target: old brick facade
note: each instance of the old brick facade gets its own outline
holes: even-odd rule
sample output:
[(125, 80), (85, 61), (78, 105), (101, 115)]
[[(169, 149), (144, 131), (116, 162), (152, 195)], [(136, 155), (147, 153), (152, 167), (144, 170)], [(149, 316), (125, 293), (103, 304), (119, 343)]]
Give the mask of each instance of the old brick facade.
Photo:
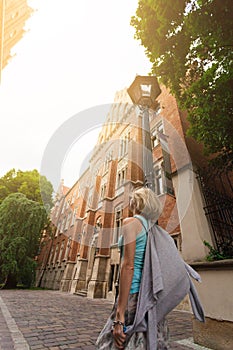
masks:
[[(129, 195), (133, 187), (143, 185), (143, 177), (142, 160), (143, 154), (141, 121), (142, 115), (141, 110), (132, 105), (126, 91), (124, 90), (118, 93), (100, 133), (99, 138), (91, 157), (89, 167), (72, 187), (68, 190), (62, 183), (51, 215), (52, 223), (52, 232), (50, 236), (45, 232), (42, 238), (41, 252), (38, 258), (37, 285), (44, 287), (86, 295), (90, 297), (104, 297), (113, 298), (115, 291), (115, 283), (119, 266), (119, 254), (117, 245), (122, 219), (131, 214), (128, 207)], [(196, 209), (197, 203), (201, 198), (196, 181), (194, 171), (195, 165), (192, 161), (193, 153), (200, 161), (201, 157), (198, 146), (188, 151), (186, 139), (184, 132), (184, 115), (179, 111), (176, 101), (172, 95), (163, 87), (162, 92), (158, 98), (158, 108), (154, 111), (150, 111), (150, 123), (153, 154), (156, 192), (163, 204), (163, 211), (158, 223), (172, 235), (180, 252), (186, 260), (194, 261), (206, 255), (206, 249), (199, 238), (199, 227), (189, 219), (203, 221), (203, 237), (207, 237), (211, 241), (210, 234), (201, 207)], [(173, 187), (171, 192), (167, 192), (164, 159), (164, 154), (158, 138), (158, 131), (168, 136), (168, 144), (170, 152), (171, 174)], [(188, 186), (187, 190), (181, 191), (182, 186)], [(189, 247), (189, 243), (195, 245), (195, 249)]]
[(26, 0), (1, 0), (0, 3), (0, 77), (1, 75), (1, 71), (8, 63), (12, 56), (11, 51), (15, 45), (23, 36), (25, 32), (25, 23), (31, 15), (33, 11), (28, 5)]

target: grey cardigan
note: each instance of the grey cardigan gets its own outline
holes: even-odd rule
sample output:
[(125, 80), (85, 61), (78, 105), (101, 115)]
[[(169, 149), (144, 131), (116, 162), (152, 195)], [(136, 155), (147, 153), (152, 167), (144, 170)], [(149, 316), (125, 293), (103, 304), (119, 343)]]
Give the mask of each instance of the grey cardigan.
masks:
[(182, 259), (170, 235), (158, 225), (154, 224), (148, 229), (148, 237), (141, 283), (138, 299), (137, 308), (133, 325), (128, 326), (125, 333), (129, 336), (136, 332), (147, 332), (147, 349), (157, 349), (157, 324), (174, 308), (180, 303), (187, 294), (189, 295), (193, 311), (196, 318), (200, 321), (204, 322), (204, 313), (201, 305), (194, 285), (189, 276), (194, 278), (200, 282), (200, 276), (188, 265)]

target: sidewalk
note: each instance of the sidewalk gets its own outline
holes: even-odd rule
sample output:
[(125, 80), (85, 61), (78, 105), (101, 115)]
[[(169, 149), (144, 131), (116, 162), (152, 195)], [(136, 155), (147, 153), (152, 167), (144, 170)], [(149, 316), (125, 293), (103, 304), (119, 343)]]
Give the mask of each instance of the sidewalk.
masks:
[[(0, 350), (37, 350), (41, 349), (58, 350), (78, 349), (83, 350), (94, 350), (96, 339), (106, 320), (112, 307), (112, 303), (104, 299), (89, 299), (57, 291), (0, 290)], [(188, 313), (177, 311), (173, 311), (168, 317), (170, 332), (170, 346), (172, 350), (204, 350), (205, 348), (194, 344), (192, 340), (191, 315)]]

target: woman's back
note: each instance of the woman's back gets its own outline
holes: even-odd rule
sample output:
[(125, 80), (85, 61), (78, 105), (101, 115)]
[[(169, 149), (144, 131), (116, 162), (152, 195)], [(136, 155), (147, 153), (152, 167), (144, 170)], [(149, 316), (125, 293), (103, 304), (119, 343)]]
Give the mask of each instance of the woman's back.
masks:
[(138, 218), (142, 223), (142, 228), (141, 232), (137, 235), (136, 240), (136, 245), (134, 261), (134, 273), (130, 291), (130, 295), (134, 293), (139, 292), (141, 280), (143, 266), (144, 262), (145, 252), (147, 240), (147, 235), (148, 223), (146, 219), (141, 215), (134, 215), (134, 217)]
[[(145, 250), (146, 249), (147, 237), (148, 221), (141, 215), (134, 215), (134, 217), (141, 221), (142, 227), (141, 231), (138, 234), (136, 238), (136, 243), (134, 261), (134, 272), (132, 281), (131, 285), (130, 294), (136, 293), (139, 292), (142, 273), (143, 266), (144, 262)], [(118, 243), (120, 248), (124, 244), (122, 236), (121, 236)], [(123, 254), (122, 252), (122, 256), (123, 258)]]

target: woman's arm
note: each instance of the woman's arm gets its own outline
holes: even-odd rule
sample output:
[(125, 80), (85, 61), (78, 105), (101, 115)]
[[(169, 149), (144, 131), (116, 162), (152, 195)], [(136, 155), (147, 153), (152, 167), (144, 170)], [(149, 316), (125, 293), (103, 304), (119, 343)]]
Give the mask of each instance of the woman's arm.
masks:
[[(116, 314), (116, 320), (125, 323), (125, 316), (124, 316), (127, 304), (132, 281), (133, 277), (134, 269), (134, 260), (136, 244), (136, 235), (140, 232), (141, 228), (141, 224), (137, 219), (133, 218), (128, 218), (123, 221), (123, 227), (124, 249), (124, 256), (122, 264), (119, 285), (119, 294), (117, 307)], [(123, 332), (123, 326), (118, 324), (114, 326), (113, 335), (115, 340), (115, 344), (118, 349), (124, 349), (124, 343), (126, 335)]]
[(124, 316), (127, 304), (129, 294), (133, 277), (134, 271), (134, 260), (136, 244), (136, 237), (138, 232), (137, 229), (137, 220), (134, 218), (128, 218), (123, 221), (123, 225), (124, 251), (124, 256), (123, 261), (121, 267), (121, 271), (119, 285), (119, 293), (117, 309), (116, 314), (116, 319), (124, 323)]

